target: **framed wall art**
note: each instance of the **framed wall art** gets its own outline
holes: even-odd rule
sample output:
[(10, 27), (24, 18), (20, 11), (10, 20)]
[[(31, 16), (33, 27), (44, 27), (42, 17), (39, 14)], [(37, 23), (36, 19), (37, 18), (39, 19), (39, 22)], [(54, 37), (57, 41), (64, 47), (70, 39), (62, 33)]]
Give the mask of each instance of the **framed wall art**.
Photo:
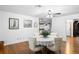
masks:
[(17, 18), (9, 18), (9, 29), (19, 29), (19, 19)]
[(32, 20), (24, 20), (24, 28), (32, 28)]

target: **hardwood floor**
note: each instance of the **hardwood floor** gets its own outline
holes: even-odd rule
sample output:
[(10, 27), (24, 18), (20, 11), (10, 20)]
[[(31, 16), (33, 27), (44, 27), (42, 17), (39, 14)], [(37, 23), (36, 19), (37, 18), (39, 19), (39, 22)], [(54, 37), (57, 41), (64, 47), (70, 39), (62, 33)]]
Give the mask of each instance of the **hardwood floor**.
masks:
[[(22, 42), (20, 43), (14, 44), (5, 46), (3, 50), (2, 48), (0, 51), (0, 54), (33, 54), (33, 53), (29, 48), (28, 42)], [(48, 49), (48, 54), (55, 54), (55, 52), (53, 51), (49, 51)], [(37, 51), (39, 52), (36, 52), (36, 54), (42, 54), (41, 51)]]
[[(10, 45), (4, 46), (4, 48), (0, 49), (0, 54), (32, 54), (33, 53), (29, 48), (28, 42), (20, 42), (22, 43), (18, 43)], [(68, 37), (67, 40), (67, 42), (62, 42), (61, 49), (61, 54), (65, 54), (63, 53), (70, 54), (79, 54), (79, 37), (73, 38), (75, 37)]]
[(29, 54), (33, 52), (29, 49), (28, 42), (20, 42), (22, 43), (11, 44), (13, 45), (8, 45), (4, 47), (4, 53), (7, 54)]
[(79, 54), (79, 40), (78, 42), (79, 38), (79, 37), (68, 37), (66, 44), (66, 48), (65, 53), (68, 54)]

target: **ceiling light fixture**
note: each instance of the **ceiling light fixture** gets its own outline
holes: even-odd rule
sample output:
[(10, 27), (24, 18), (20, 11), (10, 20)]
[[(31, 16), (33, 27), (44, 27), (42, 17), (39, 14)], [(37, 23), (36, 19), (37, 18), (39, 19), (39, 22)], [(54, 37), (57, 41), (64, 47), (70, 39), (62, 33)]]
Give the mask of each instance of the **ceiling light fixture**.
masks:
[(41, 5), (36, 5), (36, 7), (41, 8), (43, 6)]
[(50, 18), (61, 15), (61, 13), (52, 13), (52, 11), (50, 10), (48, 10), (48, 17)]
[(52, 11), (50, 10), (48, 10), (48, 17), (51, 18), (53, 17)]

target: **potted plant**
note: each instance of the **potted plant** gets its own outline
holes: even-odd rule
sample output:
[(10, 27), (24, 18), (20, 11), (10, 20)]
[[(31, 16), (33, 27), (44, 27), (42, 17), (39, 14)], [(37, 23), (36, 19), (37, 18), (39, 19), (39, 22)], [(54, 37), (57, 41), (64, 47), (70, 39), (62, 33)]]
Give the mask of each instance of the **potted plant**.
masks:
[(44, 31), (40, 34), (44, 36), (42, 37), (46, 37), (51, 34), (47, 31)]

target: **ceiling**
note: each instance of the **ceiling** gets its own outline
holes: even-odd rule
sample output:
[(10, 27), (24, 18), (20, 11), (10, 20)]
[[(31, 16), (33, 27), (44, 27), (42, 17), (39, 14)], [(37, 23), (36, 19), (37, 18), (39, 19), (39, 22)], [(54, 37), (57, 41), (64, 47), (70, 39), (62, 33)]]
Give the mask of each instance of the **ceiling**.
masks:
[(5, 11), (16, 13), (25, 15), (34, 16), (40, 17), (45, 16), (48, 14), (48, 10), (51, 10), (52, 12), (52, 14), (57, 13), (61, 13), (61, 15), (66, 15), (79, 13), (79, 5), (0, 5), (0, 10)]

